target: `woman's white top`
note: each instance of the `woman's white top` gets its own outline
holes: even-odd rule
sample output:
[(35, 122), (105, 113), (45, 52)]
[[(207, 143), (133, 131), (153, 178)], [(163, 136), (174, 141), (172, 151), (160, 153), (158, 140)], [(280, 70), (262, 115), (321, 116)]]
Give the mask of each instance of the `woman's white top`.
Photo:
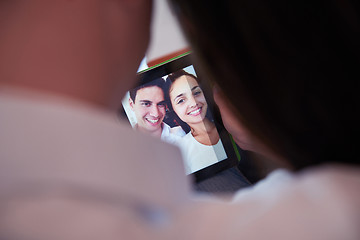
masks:
[(190, 131), (189, 133), (179, 140), (178, 145), (180, 147), (184, 161), (186, 173), (189, 174), (197, 171), (227, 158), (226, 152), (220, 139), (215, 145), (210, 146), (199, 143), (193, 136)]

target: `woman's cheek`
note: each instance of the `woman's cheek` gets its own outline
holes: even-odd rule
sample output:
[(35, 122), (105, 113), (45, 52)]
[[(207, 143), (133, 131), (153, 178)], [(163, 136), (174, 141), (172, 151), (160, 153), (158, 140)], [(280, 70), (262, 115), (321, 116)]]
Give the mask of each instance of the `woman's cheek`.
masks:
[(201, 95), (196, 97), (196, 102), (199, 103), (203, 104), (207, 104), (205, 98), (203, 94)]
[(186, 106), (183, 105), (179, 107), (179, 111), (181, 116), (180, 118), (184, 121), (184, 120), (186, 117)]
[(183, 105), (178, 105), (176, 109), (176, 111), (174, 108), (175, 111), (179, 117), (182, 121), (186, 122), (186, 106), (183, 106), (186, 104), (181, 104)]

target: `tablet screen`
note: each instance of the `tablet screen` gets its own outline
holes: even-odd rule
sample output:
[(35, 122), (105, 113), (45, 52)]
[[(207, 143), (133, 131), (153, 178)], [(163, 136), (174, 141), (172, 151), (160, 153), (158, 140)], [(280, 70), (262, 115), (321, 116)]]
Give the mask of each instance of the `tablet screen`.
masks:
[(206, 89), (206, 85), (198, 75), (188, 55), (186, 55), (164, 64), (139, 73), (139, 84), (134, 88), (129, 90), (122, 101), (123, 109), (133, 129), (158, 138), (166, 142), (177, 146), (181, 151), (183, 158), (186, 174), (195, 174), (199, 179), (209, 176), (213, 173), (230, 166), (233, 166), (236, 161), (229, 161), (233, 153), (232, 147), (228, 140), (220, 132), (225, 131), (217, 121), (214, 115), (214, 109), (212, 106), (212, 101), (208, 101), (209, 95)]

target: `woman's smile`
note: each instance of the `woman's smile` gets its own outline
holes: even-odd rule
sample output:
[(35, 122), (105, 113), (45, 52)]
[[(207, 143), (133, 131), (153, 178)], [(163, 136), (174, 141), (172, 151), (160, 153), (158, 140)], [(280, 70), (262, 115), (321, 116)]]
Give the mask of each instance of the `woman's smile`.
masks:
[(189, 112), (188, 115), (196, 116), (200, 115), (202, 111), (201, 112), (202, 108), (203, 107), (200, 107), (196, 108), (196, 109)]

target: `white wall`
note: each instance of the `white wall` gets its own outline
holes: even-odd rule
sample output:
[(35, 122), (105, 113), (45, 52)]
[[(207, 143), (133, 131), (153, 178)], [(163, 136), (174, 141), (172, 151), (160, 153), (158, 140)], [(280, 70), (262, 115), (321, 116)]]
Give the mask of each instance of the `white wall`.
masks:
[(187, 47), (188, 45), (181, 31), (176, 19), (170, 9), (168, 5), (167, 0), (154, 0), (153, 18), (152, 23), (150, 44), (146, 56), (148, 61), (158, 58), (183, 49)]

